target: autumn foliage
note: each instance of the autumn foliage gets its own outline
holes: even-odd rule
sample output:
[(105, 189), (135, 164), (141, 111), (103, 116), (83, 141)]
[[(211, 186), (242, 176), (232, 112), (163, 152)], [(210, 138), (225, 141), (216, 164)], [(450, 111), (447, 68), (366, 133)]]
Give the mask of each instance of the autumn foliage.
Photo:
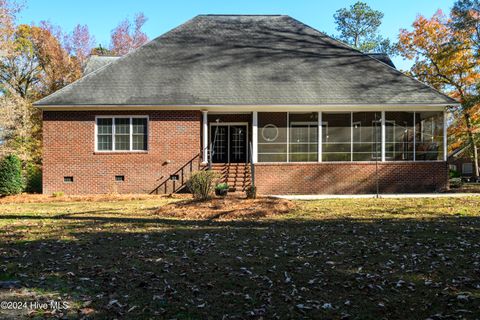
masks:
[(70, 33), (65, 32), (59, 27), (45, 21), (29, 24), (17, 24), (17, 17), (23, 8), (19, 3), (12, 0), (0, 0), (0, 156), (14, 152), (25, 163), (33, 163), (39, 165), (41, 161), (41, 127), (40, 112), (32, 106), (33, 102), (46, 96), (58, 90), (80, 78), (88, 57), (92, 54), (108, 54), (123, 55), (145, 43), (148, 39), (142, 28), (147, 19), (143, 13), (136, 14), (132, 22), (127, 19), (120, 22), (112, 31), (110, 50), (103, 49), (101, 45), (95, 48), (95, 39), (90, 33), (87, 25), (76, 25)]
[[(467, 28), (458, 28), (454, 27), (452, 16), (448, 17), (439, 10), (429, 19), (419, 15), (414, 22), (412, 32), (405, 29), (400, 30), (398, 49), (402, 57), (415, 61), (410, 71), (411, 75), (456, 99), (460, 102), (462, 106), (451, 109), (451, 125), (449, 131), (451, 135), (450, 150), (463, 146), (469, 146), (474, 163), (478, 163), (478, 156), (479, 110), (479, 89), (478, 84), (480, 80), (480, 59), (472, 33), (474, 30)], [(478, 164), (476, 170), (478, 176)]]
[(133, 23), (127, 19), (121, 21), (119, 25), (112, 31), (111, 36), (111, 41), (110, 50), (113, 54), (118, 55), (123, 55), (128, 53), (132, 50), (141, 46), (147, 42), (148, 38), (145, 33), (141, 30), (147, 19), (143, 13), (137, 13), (134, 18)]

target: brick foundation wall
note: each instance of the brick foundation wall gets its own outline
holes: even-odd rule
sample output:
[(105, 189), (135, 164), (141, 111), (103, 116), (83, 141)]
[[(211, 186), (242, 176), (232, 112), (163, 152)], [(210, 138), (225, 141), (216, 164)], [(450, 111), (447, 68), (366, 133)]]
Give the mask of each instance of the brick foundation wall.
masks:
[[(257, 164), (255, 168), (257, 189), (259, 194), (349, 194), (375, 193), (376, 187), (375, 163), (352, 163), (340, 162), (338, 163), (306, 163)], [(380, 193), (397, 193), (432, 192), (446, 190), (448, 183), (448, 169), (447, 162), (389, 162), (378, 165)]]
[[(200, 152), (201, 112), (197, 111), (139, 111), (133, 112), (103, 111), (44, 111), (43, 116), (43, 187), (44, 193), (49, 194), (59, 191), (69, 194), (122, 193), (147, 193), (151, 191), (167, 177)], [(149, 115), (148, 132), (148, 152), (123, 152), (95, 153), (94, 136), (95, 117), (101, 115)], [(125, 182), (115, 182), (115, 175), (125, 175)], [(74, 183), (64, 183), (64, 176), (73, 176)]]

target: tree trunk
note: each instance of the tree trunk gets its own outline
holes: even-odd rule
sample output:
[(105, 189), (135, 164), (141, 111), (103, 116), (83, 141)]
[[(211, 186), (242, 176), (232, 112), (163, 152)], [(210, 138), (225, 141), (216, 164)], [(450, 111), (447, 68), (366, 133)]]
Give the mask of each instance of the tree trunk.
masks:
[(478, 149), (475, 142), (472, 131), (472, 125), (470, 116), (467, 111), (465, 111), (464, 116), (466, 124), (468, 137), (468, 142), (470, 145), (472, 153), (473, 167), (474, 165), (473, 176), (477, 179), (480, 173), (479, 170), (478, 153)]

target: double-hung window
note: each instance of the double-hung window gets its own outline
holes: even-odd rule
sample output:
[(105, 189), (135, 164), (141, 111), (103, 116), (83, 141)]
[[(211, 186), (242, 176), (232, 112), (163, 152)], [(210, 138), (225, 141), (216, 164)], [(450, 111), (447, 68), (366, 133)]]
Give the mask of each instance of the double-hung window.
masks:
[(96, 117), (96, 151), (146, 151), (148, 146), (148, 118), (145, 116), (137, 116), (103, 117)]

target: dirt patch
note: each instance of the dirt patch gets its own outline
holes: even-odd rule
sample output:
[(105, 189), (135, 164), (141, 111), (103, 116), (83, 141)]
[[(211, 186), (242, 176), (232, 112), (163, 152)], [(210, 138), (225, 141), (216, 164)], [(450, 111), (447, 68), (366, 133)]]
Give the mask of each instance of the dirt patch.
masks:
[(21, 194), (12, 196), (0, 197), (0, 204), (19, 203), (42, 203), (65, 202), (101, 202), (118, 201), (141, 200), (146, 200), (170, 197), (171, 198), (185, 198), (190, 195), (159, 195), (137, 194), (110, 194), (88, 195), (67, 195), (57, 196), (38, 194)]
[(256, 199), (228, 198), (223, 199), (214, 199), (202, 202), (189, 199), (165, 205), (154, 212), (158, 215), (186, 219), (222, 220), (243, 219), (253, 219), (261, 217), (286, 214), (296, 207), (292, 201), (281, 199), (270, 198), (264, 197)]

